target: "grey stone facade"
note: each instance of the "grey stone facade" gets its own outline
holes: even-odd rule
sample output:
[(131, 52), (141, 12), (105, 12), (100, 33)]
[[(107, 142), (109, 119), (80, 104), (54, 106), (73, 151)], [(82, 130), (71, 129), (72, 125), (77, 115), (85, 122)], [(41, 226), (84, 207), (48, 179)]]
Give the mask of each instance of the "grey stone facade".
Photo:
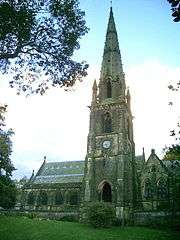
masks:
[(99, 87), (94, 81), (90, 117), (90, 125), (88, 139), (87, 155), (85, 162), (85, 170), (84, 183), (85, 187), (84, 198), (85, 202), (102, 200), (112, 202), (116, 207), (118, 213), (126, 208), (131, 208), (133, 204), (133, 191), (134, 187), (133, 180), (135, 172), (134, 167), (135, 156), (133, 136), (133, 130), (132, 117), (130, 103), (130, 95), (129, 90), (127, 91), (125, 83), (125, 76), (123, 71), (117, 35), (116, 29), (113, 16), (112, 8), (111, 7), (104, 50), (99, 83)]
[(102, 201), (111, 202), (116, 208), (117, 217), (121, 218), (127, 215), (133, 211), (143, 211), (160, 210), (165, 209), (175, 202), (175, 190), (177, 203), (178, 203), (180, 195), (180, 164), (177, 160), (173, 163), (175, 167), (172, 167), (172, 161), (162, 161), (158, 158), (153, 150), (146, 162), (144, 150), (141, 156), (135, 156), (135, 146), (133, 136), (133, 119), (131, 111), (131, 98), (129, 89), (126, 88), (125, 77), (123, 70), (117, 34), (112, 9), (111, 7), (100, 74), (99, 85), (95, 81), (93, 85), (92, 94), (92, 100), (90, 108), (90, 119), (87, 149), (87, 153), (85, 161), (61, 162), (52, 163), (44, 161), (36, 175), (33, 174), (28, 183), (24, 185), (21, 198), (21, 208), (27, 210), (54, 213), (78, 214), (81, 206), (89, 202), (96, 201)]

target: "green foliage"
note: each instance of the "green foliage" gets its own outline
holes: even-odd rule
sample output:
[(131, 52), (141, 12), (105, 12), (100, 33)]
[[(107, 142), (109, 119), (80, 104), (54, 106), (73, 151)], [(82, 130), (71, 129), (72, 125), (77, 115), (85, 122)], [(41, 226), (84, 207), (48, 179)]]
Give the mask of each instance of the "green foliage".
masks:
[(148, 226), (151, 227), (155, 229), (165, 229), (178, 230), (180, 226), (180, 217), (178, 216), (166, 215), (167, 216), (159, 217), (153, 218), (155, 219), (149, 218), (148, 220), (145, 224), (141, 224), (144, 226)]
[(82, 77), (87, 75), (86, 71), (88, 66), (84, 61), (80, 62), (76, 62), (72, 57), (75, 51), (80, 48), (79, 40), (88, 32), (84, 18), (85, 13), (79, 8), (79, 0), (19, 0), (2, 0), (0, 3), (0, 69), (2, 73), (12, 73), (15, 79), (9, 83), (11, 87), (17, 87), (19, 94), (22, 90), (27, 93), (25, 94), (36, 93), (44, 94), (47, 89), (51, 86), (72, 86), (76, 80), (82, 80)]
[(123, 227), (125, 228), (118, 227), (114, 227), (107, 229), (95, 229), (83, 224), (69, 222), (57, 221), (49, 220), (51, 221), (42, 221), (39, 219), (30, 219), (22, 217), (8, 217), (0, 215), (0, 239), (17, 240), (19, 239), (24, 240), (32, 240), (36, 239), (41, 240), (71, 240), (69, 239), (78, 240), (156, 240), (154, 239), (163, 240), (174, 240), (179, 239), (179, 234), (172, 232), (167, 232), (164, 230), (154, 229), (142, 227)]
[(12, 152), (12, 144), (11, 137), (13, 133), (12, 129), (6, 130), (5, 127), (6, 127), (5, 122), (5, 118), (4, 113), (5, 115), (7, 107), (5, 104), (4, 106), (0, 105), (0, 206), (6, 209), (8, 209), (14, 207), (16, 198), (16, 189), (14, 184), (10, 178), (11, 174), (12, 176), (12, 171), (15, 169), (11, 162), (10, 157), (10, 156)]
[(180, 0), (168, 0), (168, 1), (171, 5), (172, 9), (171, 7), (172, 13), (172, 15), (174, 19), (172, 20), (175, 22), (179, 22), (180, 20)]
[(113, 222), (115, 219), (115, 211), (112, 205), (104, 202), (95, 202), (97, 203), (93, 203), (89, 204), (86, 211), (87, 211), (87, 219), (90, 224), (94, 227), (98, 227), (96, 228), (103, 227), (107, 227), (111, 226)]
[(0, 176), (2, 175), (2, 171), (4, 171), (6, 176), (11, 176), (13, 170), (15, 170), (15, 169), (12, 164), (10, 158), (10, 156), (12, 152), (12, 145), (11, 136), (15, 133), (11, 130), (13, 129), (6, 130), (5, 117), (6, 116), (4, 116), (7, 110), (7, 105), (0, 105)]
[(180, 160), (180, 145), (172, 145), (172, 146), (165, 148), (165, 154), (163, 158), (163, 160)]
[(0, 206), (6, 209), (9, 209), (14, 207), (16, 200), (16, 189), (15, 185), (14, 185), (9, 177), (5, 176), (0, 176)]

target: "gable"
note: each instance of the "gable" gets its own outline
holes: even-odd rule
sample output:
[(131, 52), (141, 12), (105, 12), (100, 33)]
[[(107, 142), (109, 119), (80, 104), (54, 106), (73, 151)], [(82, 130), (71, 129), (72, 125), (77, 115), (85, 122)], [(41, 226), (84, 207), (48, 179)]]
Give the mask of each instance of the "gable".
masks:
[(84, 174), (84, 161), (68, 161), (64, 162), (53, 162), (43, 163), (43, 164), (36, 175), (32, 180), (33, 184), (58, 183), (69, 183), (82, 182)]
[(153, 177), (151, 176), (156, 176), (157, 181), (160, 178), (167, 178), (168, 174), (168, 171), (166, 167), (162, 162), (163, 161), (159, 159), (155, 153), (153, 149), (151, 153), (151, 154), (144, 166), (141, 175), (141, 179), (142, 181), (149, 178), (150, 179)]

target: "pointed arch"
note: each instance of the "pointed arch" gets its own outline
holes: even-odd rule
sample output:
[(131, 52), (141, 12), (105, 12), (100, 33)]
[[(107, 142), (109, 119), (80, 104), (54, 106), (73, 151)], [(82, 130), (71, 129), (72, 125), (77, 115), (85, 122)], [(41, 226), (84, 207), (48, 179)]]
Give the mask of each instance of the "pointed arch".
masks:
[(112, 87), (110, 79), (108, 79), (107, 82), (107, 98), (111, 98), (112, 96)]
[(79, 193), (75, 191), (70, 193), (69, 201), (70, 205), (78, 205), (79, 199), (78, 194)]
[(55, 197), (55, 203), (56, 205), (60, 205), (63, 204), (64, 201), (62, 193), (59, 191), (57, 191)]
[(110, 184), (107, 182), (105, 182), (103, 186), (102, 193), (102, 200), (105, 202), (112, 202), (112, 192)]
[(106, 182), (105, 180), (101, 182), (98, 187), (99, 191), (99, 200), (101, 201), (108, 202), (112, 202), (112, 189), (111, 185), (107, 180)]
[(109, 112), (105, 112), (107, 113), (103, 114), (103, 131), (104, 133), (108, 133), (112, 132), (112, 121), (111, 116)]
[(168, 185), (166, 180), (161, 178), (157, 183), (157, 195), (158, 199), (166, 199), (168, 194)]
[(35, 201), (35, 196), (34, 192), (30, 192), (28, 195), (27, 204), (30, 205), (34, 205)]
[(44, 191), (40, 191), (39, 195), (38, 196), (38, 204), (41, 205), (47, 205), (48, 201), (48, 196), (46, 192)]
[(154, 192), (153, 190), (153, 186), (150, 180), (151, 179), (146, 179), (144, 182), (144, 198), (148, 200), (153, 198)]

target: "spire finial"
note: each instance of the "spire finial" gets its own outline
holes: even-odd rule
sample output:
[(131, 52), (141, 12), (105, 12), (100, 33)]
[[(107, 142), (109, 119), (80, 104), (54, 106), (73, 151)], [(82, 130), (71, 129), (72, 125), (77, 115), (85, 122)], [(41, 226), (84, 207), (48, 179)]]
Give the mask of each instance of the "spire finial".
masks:
[(110, 2), (110, 6), (112, 9), (112, 0)]

